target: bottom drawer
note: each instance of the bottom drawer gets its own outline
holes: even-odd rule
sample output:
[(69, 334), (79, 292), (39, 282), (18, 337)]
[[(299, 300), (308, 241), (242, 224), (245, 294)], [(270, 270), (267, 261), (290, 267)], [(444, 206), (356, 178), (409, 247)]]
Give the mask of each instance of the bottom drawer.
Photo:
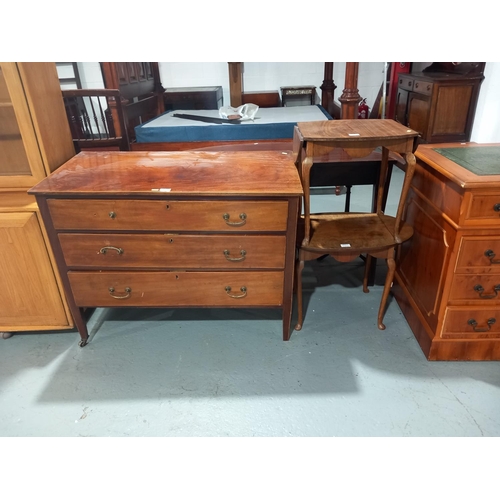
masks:
[(477, 308), (453, 308), (449, 307), (446, 311), (444, 324), (441, 337), (447, 339), (470, 339), (493, 338), (500, 338), (500, 310), (496, 308), (481, 309)]
[(75, 271), (68, 274), (76, 304), (81, 307), (143, 306), (148, 307), (205, 306), (220, 307), (275, 306), (282, 306), (283, 288), (283, 272), (115, 272), (79, 272)]

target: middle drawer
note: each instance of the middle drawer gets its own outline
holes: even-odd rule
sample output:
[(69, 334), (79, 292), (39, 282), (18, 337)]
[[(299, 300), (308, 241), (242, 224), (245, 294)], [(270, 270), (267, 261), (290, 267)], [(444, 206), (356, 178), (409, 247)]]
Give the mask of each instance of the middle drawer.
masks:
[(111, 268), (174, 268), (181, 269), (270, 268), (283, 269), (285, 264), (285, 255), (286, 239), (284, 235), (196, 235), (174, 234), (103, 234), (59, 233), (59, 237), (66, 264), (70, 268), (84, 268), (88, 267)]

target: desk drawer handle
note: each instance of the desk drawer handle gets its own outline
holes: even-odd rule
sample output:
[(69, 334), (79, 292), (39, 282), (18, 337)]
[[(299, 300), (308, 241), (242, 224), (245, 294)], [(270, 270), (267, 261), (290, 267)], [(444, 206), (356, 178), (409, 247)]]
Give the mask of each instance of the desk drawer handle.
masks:
[(229, 222), (230, 216), (228, 213), (224, 213), (223, 215), (223, 219), (225, 220), (227, 225), (232, 226), (241, 226), (245, 224), (246, 222), (247, 215), (245, 213), (241, 213), (239, 216), (239, 217), (241, 220), (241, 222)]
[(246, 252), (244, 249), (240, 251), (240, 253), (241, 257), (235, 258), (237, 257), (230, 257), (230, 251), (226, 249), (224, 252), (223, 252), (227, 260), (233, 262), (239, 262), (245, 260), (246, 256)]
[(231, 294), (231, 288), (230, 286), (226, 286), (225, 289), (226, 292), (229, 297), (237, 299), (245, 297), (247, 294), (247, 290), (245, 286), (242, 286), (240, 289), (241, 293), (242, 291), (243, 293), (239, 295)]
[(116, 218), (116, 213), (112, 211), (110, 212), (109, 213), (109, 217), (113, 219)]
[(498, 203), (494, 205), (493, 210), (496, 212), (500, 212), (500, 203)]
[(104, 246), (106, 247), (102, 247), (99, 252), (102, 254), (106, 254), (108, 250), (113, 250), (117, 252), (120, 255), (124, 253), (123, 249), (121, 248), (116, 247), (112, 246)]
[(495, 324), (496, 321), (495, 318), (489, 318), (487, 321), (487, 328), (477, 328), (477, 323), (474, 319), (470, 319), (468, 320), (468, 324), (472, 326), (474, 331), (477, 332), (486, 332), (491, 330), (491, 325)]
[(490, 259), (490, 263), (493, 264), (500, 264), (500, 260), (494, 260), (494, 259), (496, 256), (495, 252), (493, 250), (489, 249), (484, 252), (484, 255)]
[(109, 287), (109, 289), (108, 289), (111, 296), (112, 297), (116, 299), (125, 299), (129, 298), (131, 293), (131, 289), (130, 287), (126, 287), (125, 290), (125, 295), (114, 295), (115, 290), (113, 287)]
[(478, 292), (479, 296), (484, 299), (493, 299), (497, 297), (498, 293), (499, 290), (500, 292), (500, 284), (495, 285), (493, 289), (494, 293), (494, 294), (487, 295), (483, 295), (484, 289), (480, 284), (474, 286), (474, 291)]

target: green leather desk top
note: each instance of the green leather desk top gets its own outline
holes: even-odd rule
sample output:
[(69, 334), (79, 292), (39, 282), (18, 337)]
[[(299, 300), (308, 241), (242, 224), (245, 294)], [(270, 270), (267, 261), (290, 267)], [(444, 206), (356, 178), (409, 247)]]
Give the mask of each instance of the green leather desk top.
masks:
[(473, 173), (480, 176), (487, 175), (496, 175), (500, 174), (500, 146), (490, 146), (486, 147), (451, 148), (434, 148), (434, 150), (443, 156), (463, 167)]

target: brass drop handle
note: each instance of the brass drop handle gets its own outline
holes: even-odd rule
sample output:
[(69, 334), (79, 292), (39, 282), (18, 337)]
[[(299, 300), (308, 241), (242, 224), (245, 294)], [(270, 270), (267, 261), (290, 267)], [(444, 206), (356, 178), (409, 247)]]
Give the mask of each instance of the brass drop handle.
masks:
[(230, 251), (226, 249), (224, 252), (223, 252), (227, 260), (233, 262), (237, 262), (245, 260), (246, 256), (246, 252), (243, 248), (240, 252), (241, 257), (230, 257)]
[(114, 295), (115, 290), (113, 287), (109, 287), (109, 289), (108, 289), (111, 296), (112, 297), (115, 299), (126, 299), (130, 297), (131, 291), (132, 291), (130, 287), (125, 287), (125, 295)]
[(245, 213), (241, 213), (239, 216), (239, 217), (241, 220), (241, 222), (229, 222), (230, 216), (228, 213), (224, 213), (223, 215), (223, 219), (225, 220), (227, 225), (232, 226), (241, 226), (245, 224), (246, 222), (247, 215)]
[(498, 293), (499, 290), (500, 292), (500, 284), (495, 285), (493, 289), (494, 293), (494, 294), (487, 295), (483, 295), (484, 290), (483, 286), (479, 284), (474, 286), (474, 291), (478, 292), (479, 296), (484, 299), (493, 299), (497, 297)]
[(500, 212), (500, 203), (498, 203), (494, 205), (493, 210), (496, 212)]
[(226, 292), (229, 297), (237, 299), (245, 297), (247, 294), (247, 288), (244, 286), (243, 285), (240, 289), (240, 291), (244, 293), (238, 295), (230, 293), (231, 292), (231, 288), (230, 286), (226, 286), (225, 289)]
[(116, 247), (112, 246), (104, 246), (106, 247), (102, 247), (99, 252), (102, 254), (106, 254), (108, 250), (113, 250), (117, 252), (120, 255), (124, 253), (124, 250), (121, 248)]
[(494, 260), (494, 259), (496, 256), (495, 252), (493, 250), (489, 249), (484, 252), (484, 255), (490, 259), (490, 263), (493, 264), (500, 264), (500, 260)]
[(109, 217), (113, 219), (116, 218), (116, 213), (113, 211), (109, 212)]
[(491, 325), (495, 324), (496, 321), (495, 318), (489, 318), (487, 321), (487, 328), (477, 328), (477, 324), (476, 320), (472, 318), (468, 320), (468, 324), (472, 326), (474, 331), (477, 332), (486, 332), (490, 330), (491, 329)]

